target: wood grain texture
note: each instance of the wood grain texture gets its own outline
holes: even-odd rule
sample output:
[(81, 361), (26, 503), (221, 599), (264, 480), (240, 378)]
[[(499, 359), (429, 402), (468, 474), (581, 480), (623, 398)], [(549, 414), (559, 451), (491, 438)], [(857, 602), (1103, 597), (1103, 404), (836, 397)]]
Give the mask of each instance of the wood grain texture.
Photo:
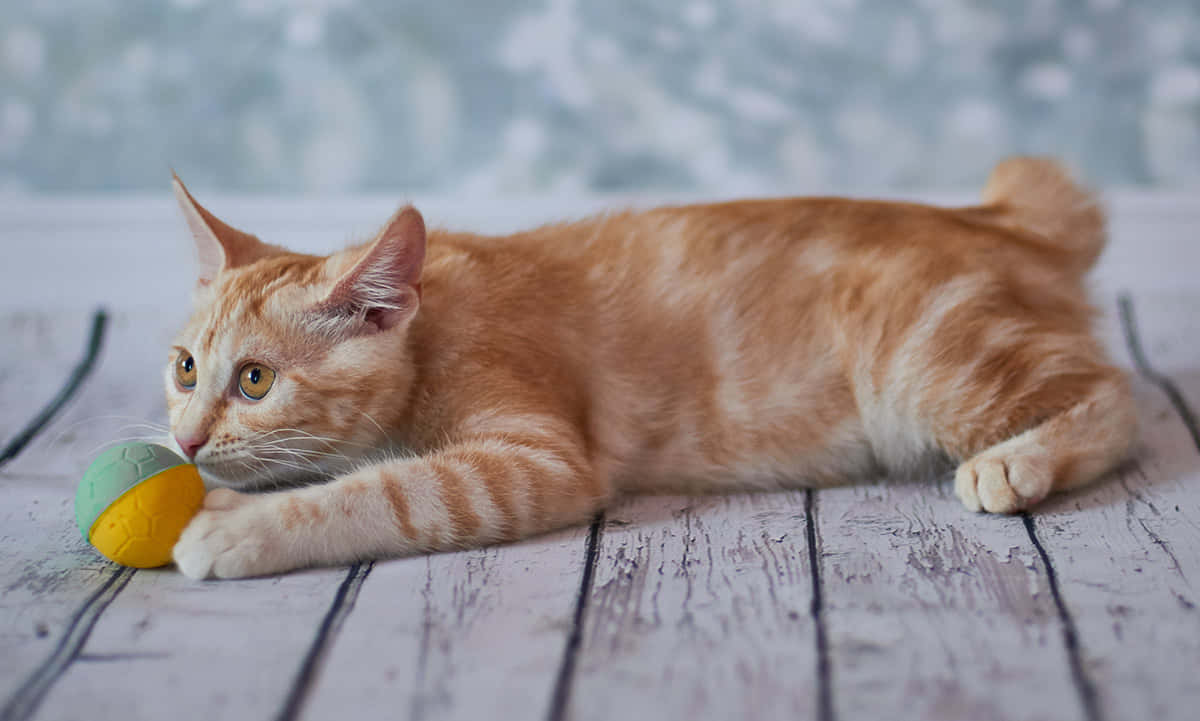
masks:
[[(82, 539), (74, 522), (73, 481), (66, 477), (19, 471), (15, 459), (0, 470), (0, 691), (0, 707), (6, 710), (15, 693), (27, 682), (37, 666), (56, 652), (83, 605), (109, 578), (114, 568), (91, 550)], [(58, 393), (86, 344), (90, 313), (37, 314), (33, 313), (6, 313), (0, 317), (4, 340), (0, 347), (0, 431), (6, 442), (19, 431)], [(45, 448), (55, 433), (46, 427), (25, 447), (22, 456), (38, 446)]]
[[(5, 614), (29, 621), (12, 625), (12, 635), (4, 640), (5, 663), (12, 664), (13, 674), (4, 676), (10, 693), (28, 678), (65, 635), (76, 612), (107, 579), (115, 567), (96, 554), (81, 537), (74, 520), (74, 494), (79, 478), (98, 451), (115, 438), (135, 432), (124, 427), (145, 418), (165, 419), (161, 389), (156, 382), (165, 354), (165, 339), (170, 332), (160, 317), (151, 314), (138, 317), (123, 315), (111, 319), (106, 340), (92, 374), (63, 410), (13, 459), (0, 470), (0, 483), (4, 489), (5, 541), (11, 552), (0, 562), (3, 573)], [(15, 369), (2, 386), (27, 384), (43, 402), (54, 394), (46, 381), (62, 384), (83, 348), (88, 316), (84, 314), (20, 313), (6, 316), (7, 326), (26, 330), (14, 335), (14, 345), (30, 354), (14, 360)], [(23, 404), (31, 416), (37, 409)]]
[(64, 639), (76, 615), (89, 599), (111, 577), (115, 567), (95, 553), (81, 538), (74, 521), (73, 495), (45, 487), (45, 479), (10, 477), (1, 480), (0, 503), (0, 708), (4, 708), (40, 665), (53, 654)]
[(273, 717), (283, 705), (314, 635), (347, 570), (329, 569), (296, 573), (274, 578), (202, 584), (183, 577), (172, 567), (137, 573), (96, 624), (77, 661), (69, 667), (43, 703), (38, 719), (74, 719), (84, 707), (94, 719), (261, 719)]
[[(284, 701), (303, 655), (346, 570), (335, 569), (226, 584), (198, 584), (169, 568), (137, 572), (97, 620), (81, 650), (49, 690), (34, 718), (76, 718), (84, 707), (101, 718), (151, 719), (172, 718), (221, 718), (234, 711), (247, 717), (271, 716)], [(21, 575), (4, 570), (15, 586), (5, 596), (5, 615), (43, 617), (47, 609), (62, 606), (62, 612), (41, 623), (51, 638), (60, 633), (70, 611), (105, 578), (111, 566), (87, 547), (74, 527), (72, 498), (79, 475), (99, 450), (122, 436), (147, 435), (148, 429), (126, 427), (143, 419), (165, 421), (160, 375), (176, 320), (169, 314), (118, 314), (112, 318), (109, 339), (96, 371), (70, 408), (44, 432), (45, 441), (34, 443), (4, 470), (18, 479), (36, 473), (36, 490), (29, 490), (26, 505), (45, 504), (47, 511), (31, 514), (18, 539), (27, 568)], [(3, 662), (31, 671), (45, 653), (46, 642), (33, 643), (25, 632)]]
[(0, 430), (0, 448), (4, 448), (9, 442), (55, 395), (63, 385), (83, 351), (87, 341), (91, 313), (80, 311), (55, 314), (10, 311), (0, 314)]
[(574, 719), (811, 718), (817, 707), (816, 632), (810, 612), (812, 596), (803, 492), (689, 498), (649, 497), (631, 499), (610, 512), (601, 541), (568, 715)]
[(1078, 719), (1083, 715), (1070, 675), (1058, 617), (1047, 586), (1047, 576), (1020, 518), (979, 515), (966, 512), (945, 480), (875, 484), (819, 490), (817, 515), (834, 705), (838, 719)]
[(507, 546), (377, 563), (331, 648), (300, 717), (308, 719), (339, 718), (352, 708), (354, 719), (417, 719), (545, 718), (570, 629), (584, 561), (587, 528), (575, 528)]
[[(30, 239), (32, 257), (0, 268), (0, 306), (70, 309), (0, 314), (0, 443), (53, 395), (82, 352), (90, 309), (103, 291), (134, 268), (156, 268), (145, 286), (122, 285), (111, 294), (119, 306), (170, 304), (147, 313), (114, 315), (101, 363), (73, 402), (16, 460), (0, 469), (0, 705), (56, 652), (82, 610), (113, 578), (114, 567), (93, 554), (75, 531), (70, 502), (78, 476), (103, 445), (137, 432), (126, 424), (163, 420), (161, 373), (166, 344), (183, 314), (191, 278), (190, 252), (170, 204), (157, 200), (108, 211), (96, 246), (97, 225), (71, 224), (54, 202), (0, 214), (0, 235)], [(875, 484), (819, 491), (816, 505), (821, 609), (835, 718), (1080, 718), (1084, 715), (1044, 565), (1019, 519), (966, 515), (943, 483)], [(573, 718), (816, 718), (821, 688), (803, 493), (718, 498), (638, 498), (618, 508), (605, 525), (566, 714)], [(328, 639), (298, 710), (303, 717), (529, 718), (546, 715), (580, 588), (586, 529), (580, 528), (515, 546), (383, 563), (370, 572)], [(1200, 453), (1162, 389), (1142, 378), (1135, 385), (1144, 431), (1138, 458), (1107, 483), (1051, 500), (1031, 517), (1077, 637), (1081, 672), (1096, 695), (1097, 719), (1191, 719), (1200, 705)], [(283, 709), (346, 576), (345, 568), (233, 583), (195, 584), (166, 569), (127, 577), (35, 710), (34, 718), (269, 718)], [(1200, 294), (1195, 286), (1197, 209), (1191, 200), (1118, 197), (1114, 206), (1114, 243), (1097, 274), (1102, 286), (1133, 288), (1144, 351), (1194, 408), (1200, 406)], [(392, 208), (392, 199), (370, 199), (324, 213), (315, 204), (238, 202), (230, 217), (273, 240), (315, 249), (337, 247), (350, 229), (365, 233)], [(521, 227), (535, 217), (529, 209), (479, 211), (475, 219), (456, 219), (458, 205), (445, 204), (441, 216), (457, 225)], [(1117, 327), (1105, 329), (1120, 362), (1131, 365)], [(544, 206), (539, 217), (571, 215), (570, 208)], [(91, 217), (110, 203), (67, 209)], [(178, 235), (175, 246), (151, 248), (169, 231)], [(1176, 289), (1172, 294), (1140, 292), (1158, 286)]]
[[(32, 475), (48, 478), (48, 485), (73, 494), (78, 480), (96, 455), (105, 448), (123, 440), (161, 436), (165, 431), (166, 418), (162, 374), (172, 338), (181, 319), (177, 313), (114, 313), (108, 320), (105, 342), (91, 375), (64, 411), (16, 458), (3, 469), (6, 473)], [(68, 351), (68, 367), (78, 360), (83, 341), (79, 340)], [(158, 430), (146, 425), (157, 424)], [(59, 373), (59, 382), (66, 379)]]
[[(1200, 704), (1200, 614), (1197, 610), (1200, 573), (1200, 456), (1190, 434), (1162, 391), (1136, 374), (1133, 378), (1143, 436), (1137, 457), (1114, 478), (1083, 491), (1049, 500), (1034, 517), (1039, 535), (1056, 570), (1063, 600), (1078, 630), (1083, 667), (1095, 687), (1103, 719), (1193, 719)], [(1197, 335), (1182, 335), (1200, 311), (1200, 299), (1138, 294), (1135, 305), (1142, 342), (1152, 363), (1161, 362), (1188, 396), (1200, 399)], [(1126, 366), (1133, 366), (1127, 350), (1119, 345), (1109, 329), (1115, 359)]]

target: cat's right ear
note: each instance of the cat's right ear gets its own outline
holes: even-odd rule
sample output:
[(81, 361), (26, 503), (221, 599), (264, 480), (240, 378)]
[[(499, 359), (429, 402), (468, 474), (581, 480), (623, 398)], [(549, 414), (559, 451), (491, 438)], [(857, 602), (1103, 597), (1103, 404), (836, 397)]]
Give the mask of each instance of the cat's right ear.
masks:
[(426, 231), (422, 215), (413, 206), (405, 206), (396, 212), (354, 264), (338, 278), (325, 298), (317, 307), (319, 321), (328, 327), (337, 328), (340, 333), (353, 332), (357, 329), (386, 330), (408, 322), (420, 306), (421, 286), (420, 282), (426, 247)]
[(199, 267), (198, 272), (198, 283), (202, 286), (209, 284), (221, 270), (238, 267), (279, 252), (278, 248), (261, 242), (257, 237), (227, 225), (195, 201), (178, 176), (172, 173), (174, 192), (195, 242)]

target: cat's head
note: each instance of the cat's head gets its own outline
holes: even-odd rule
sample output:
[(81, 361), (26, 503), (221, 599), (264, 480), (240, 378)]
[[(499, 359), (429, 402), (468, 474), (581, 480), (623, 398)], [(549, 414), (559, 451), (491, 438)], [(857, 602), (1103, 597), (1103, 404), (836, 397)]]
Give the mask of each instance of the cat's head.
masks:
[(183, 453), (194, 460), (207, 480), (243, 490), (320, 479), (343, 470), (370, 452), (388, 447), (387, 430), (402, 411), (396, 400), (406, 398), (414, 376), (405, 336), (420, 303), (420, 277), (425, 249), (425, 228), (419, 212), (408, 206), (397, 212), (370, 243), (324, 257), (289, 252), (225, 224), (199, 205), (176, 177), (174, 189), (196, 244), (199, 268), (192, 315), (169, 351), (165, 374), (167, 406), (173, 438)]

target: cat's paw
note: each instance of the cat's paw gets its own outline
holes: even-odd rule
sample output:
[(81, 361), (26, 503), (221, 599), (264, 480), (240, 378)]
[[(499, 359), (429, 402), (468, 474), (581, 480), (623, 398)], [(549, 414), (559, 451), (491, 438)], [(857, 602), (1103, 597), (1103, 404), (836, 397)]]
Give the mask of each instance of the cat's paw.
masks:
[(955, 493), (969, 510), (996, 513), (1014, 513), (1029, 507), (1046, 497), (1052, 487), (1052, 472), (1043, 454), (1013, 446), (1011, 441), (987, 450), (960, 465), (955, 473)]
[(288, 569), (282, 554), (284, 547), (270, 496), (245, 494), (218, 487), (207, 494), (201, 511), (191, 521), (172, 550), (177, 568), (186, 576), (197, 579), (211, 578), (236, 578), (262, 575)]

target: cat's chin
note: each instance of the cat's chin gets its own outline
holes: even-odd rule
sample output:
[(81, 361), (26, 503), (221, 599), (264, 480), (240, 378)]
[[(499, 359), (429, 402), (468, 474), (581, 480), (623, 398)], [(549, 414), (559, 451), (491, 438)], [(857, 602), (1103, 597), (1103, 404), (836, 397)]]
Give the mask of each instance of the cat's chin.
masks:
[(265, 473), (259, 468), (236, 462), (205, 463), (197, 461), (197, 467), (206, 486), (210, 489), (220, 487), (242, 492), (262, 492), (292, 488), (328, 481), (328, 476), (313, 473)]

